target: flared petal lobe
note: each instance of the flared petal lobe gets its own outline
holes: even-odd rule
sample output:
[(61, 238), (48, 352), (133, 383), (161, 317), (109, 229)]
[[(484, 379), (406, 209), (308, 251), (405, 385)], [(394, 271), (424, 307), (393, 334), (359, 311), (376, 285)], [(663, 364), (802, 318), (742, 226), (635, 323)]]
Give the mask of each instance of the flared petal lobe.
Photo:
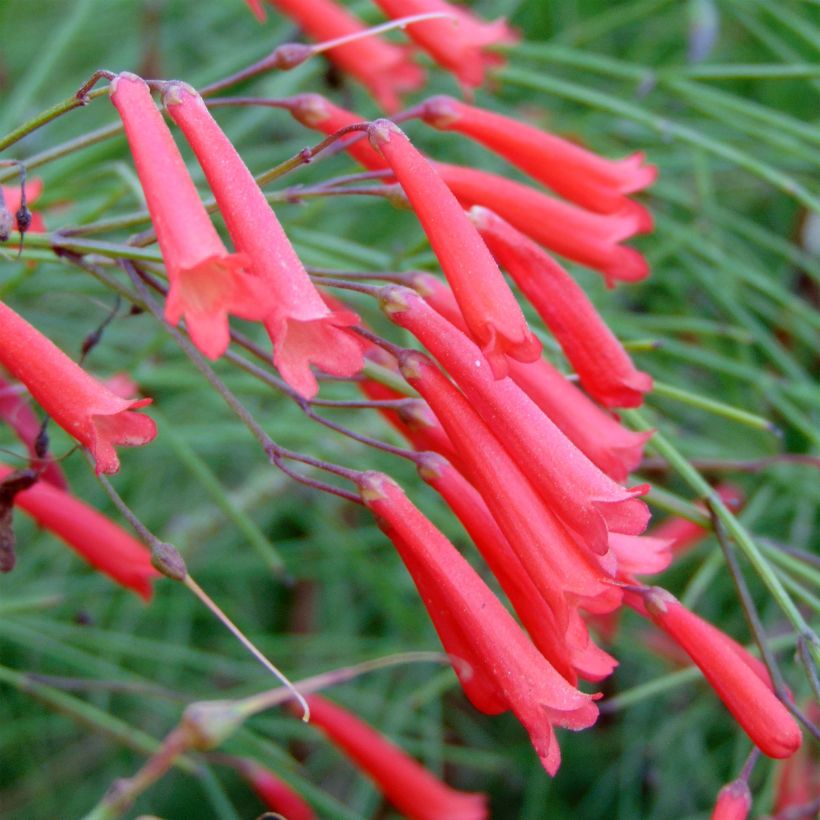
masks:
[(0, 364), (28, 388), (31, 395), (57, 424), (92, 452), (97, 473), (116, 473), (120, 464), (114, 445), (139, 446), (149, 443), (156, 435), (156, 425), (150, 417), (132, 411), (151, 403), (149, 398), (129, 401), (119, 398), (86, 372), (48, 339), (6, 305), (0, 301)]

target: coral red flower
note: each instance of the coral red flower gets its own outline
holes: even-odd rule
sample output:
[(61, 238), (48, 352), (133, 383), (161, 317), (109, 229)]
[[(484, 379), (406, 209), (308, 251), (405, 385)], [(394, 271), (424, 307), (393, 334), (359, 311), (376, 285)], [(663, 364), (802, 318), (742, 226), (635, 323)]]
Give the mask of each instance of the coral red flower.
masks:
[[(2, 199), (8, 212), (14, 217), (21, 204), (21, 190), (19, 186), (0, 186), (2, 190)], [(26, 181), (26, 194), (27, 206), (32, 205), (41, 195), (43, 188), (43, 181), (38, 178)], [(42, 216), (34, 210), (31, 214), (32, 219), (27, 231), (31, 233), (43, 233), (47, 231)]]
[(745, 780), (739, 779), (728, 784), (721, 789), (718, 795), (715, 806), (711, 815), (711, 820), (746, 820), (752, 804), (752, 797), (748, 785)]
[[(546, 360), (540, 359), (531, 363), (508, 361), (510, 377), (587, 457), (610, 477), (619, 482), (626, 481), (630, 472), (641, 463), (645, 442), (652, 436), (652, 431), (636, 432), (627, 430), (614, 418), (593, 402), (588, 397)], [(414, 278), (414, 286), (434, 309), (462, 331), (466, 333), (466, 326), (450, 289), (438, 278), (428, 274), (421, 274)]]
[(609, 545), (617, 559), (620, 576), (629, 579), (636, 575), (656, 574), (666, 569), (672, 561), (671, 543), (668, 539), (660, 538), (649, 535), (627, 535), (616, 533), (609, 533)]
[(636, 593), (628, 593), (624, 599), (631, 606), (647, 616), (687, 652), (744, 731), (763, 753), (774, 758), (785, 758), (795, 753), (803, 741), (800, 729), (781, 701), (774, 695), (770, 678), (761, 663), (727, 635), (685, 608), (668, 591), (655, 587), (644, 594), (643, 601), (635, 601)]
[(548, 663), (473, 569), (446, 538), (415, 508), (395, 482), (383, 474), (367, 473), (359, 480), (362, 497), (398, 550), (420, 593), (445, 649), (468, 662), (472, 669), (472, 675), (458, 665), (455, 670), (468, 697), (480, 711), (494, 715), (510, 709), (526, 729), (544, 767), (552, 775), (560, 766), (560, 752), (552, 724), (578, 730), (592, 725), (598, 716), (593, 698), (576, 690)]
[(387, 120), (373, 122), (369, 129), (371, 143), (383, 154), (408, 197), (452, 288), (470, 332), (481, 348), (496, 378), (506, 376), (506, 356), (525, 362), (533, 361), (540, 356), (541, 344), (529, 329), (520, 307), (478, 232), (466, 217), (462, 208), (431, 165), (411, 144), (400, 130)]
[[(775, 784), (772, 814), (779, 818), (787, 818), (787, 809), (794, 809), (796, 815), (798, 807), (808, 809), (820, 799), (820, 766), (816, 745), (805, 744), (797, 753), (779, 765)], [(803, 711), (816, 725), (820, 715), (820, 709), (815, 701), (811, 700), (803, 705)]]
[(609, 675), (617, 664), (615, 660), (592, 643), (580, 617), (571, 619), (571, 629), (561, 629), (556, 618), (493, 517), (478, 491), (445, 459), (435, 453), (423, 453), (417, 464), (420, 476), (440, 493), (467, 531), (493, 574), (497, 579), (536, 647), (559, 673), (572, 684), (576, 685), (578, 675), (588, 680), (600, 680)]
[[(425, 72), (410, 59), (407, 49), (393, 44), (377, 36), (370, 35), (324, 52), (329, 59), (368, 88), (382, 108), (389, 112), (395, 112), (401, 104), (400, 94), (418, 89), (424, 84)], [(296, 22), (316, 41), (328, 41), (362, 32), (367, 28), (361, 21), (333, 0), (268, 0), (271, 4)], [(254, 13), (263, 18), (264, 13), (259, 0), (249, 0)]]
[(192, 341), (208, 357), (214, 359), (223, 354), (229, 343), (228, 314), (259, 321), (267, 311), (269, 299), (260, 281), (244, 272), (246, 261), (242, 256), (228, 253), (203, 206), (169, 130), (154, 104), (148, 87), (142, 79), (130, 73), (121, 73), (111, 82), (111, 99), (120, 114), (171, 284), (165, 310), (166, 319), (174, 325), (184, 316)]
[[(136, 592), (148, 601), (152, 594), (151, 583), (159, 574), (152, 566), (150, 553), (145, 546), (99, 512), (65, 491), (44, 482), (39, 482), (15, 495), (14, 504), (35, 519), (37, 523), (61, 539), (87, 562), (119, 584)], [(0, 464), (0, 482), (13, 472), (10, 467)]]
[[(646, 505), (636, 497), (649, 489), (646, 485), (628, 489), (621, 487), (602, 472), (565, 436), (530, 398), (510, 379), (494, 380), (478, 348), (462, 333), (431, 307), (416, 292), (392, 286), (383, 289), (383, 307), (393, 322), (409, 330), (431, 352), (464, 392), (467, 398), (550, 508), (583, 547), (603, 556), (608, 550), (608, 530), (630, 534), (640, 534), (645, 528), (650, 515)], [(434, 411), (447, 429), (439, 410), (433, 405)]]
[(310, 398), (316, 394), (318, 385), (309, 365), (314, 364), (334, 376), (349, 377), (360, 371), (363, 363), (361, 347), (357, 339), (343, 329), (359, 323), (358, 317), (349, 310), (330, 310), (312, 283), (272, 209), (239, 155), (208, 111), (201, 98), (193, 89), (175, 82), (165, 90), (164, 101), (172, 118), (182, 129), (206, 175), (236, 247), (246, 255), (254, 272), (272, 298), (264, 323), (274, 343), (274, 362), (286, 381), (302, 395)]
[(646, 259), (635, 249), (623, 246), (619, 242), (639, 232), (651, 230), (651, 221), (647, 221), (646, 213), (637, 206), (609, 215), (595, 214), (552, 197), (528, 186), (485, 171), (437, 162), (436, 170), (465, 208), (477, 205), (488, 208), (535, 241), (558, 254), (602, 273), (609, 287), (619, 280), (634, 282), (645, 278), (650, 274)]
[(446, 96), (436, 96), (425, 101), (421, 107), (421, 117), (428, 124), (440, 130), (455, 131), (475, 139), (554, 191), (579, 205), (595, 212), (611, 213), (636, 207), (625, 195), (647, 188), (657, 177), (657, 168), (643, 164), (644, 155), (639, 153), (618, 161), (608, 160), (567, 140), (501, 114), (470, 105)]
[(309, 804), (285, 782), (263, 766), (252, 760), (242, 759), (237, 766), (238, 770), (247, 780), (265, 807), (289, 820), (312, 820), (316, 816)]
[(644, 394), (652, 388), (652, 378), (635, 367), (629, 355), (601, 317), (583, 290), (567, 272), (537, 245), (492, 212), (480, 207), (474, 207), (469, 214), (496, 260), (506, 269), (557, 339), (568, 359), (575, 369), (583, 386), (590, 395), (608, 407), (637, 407), (642, 403)]
[(321, 696), (311, 695), (306, 698), (310, 708), (311, 724), (317, 727), (359, 767), (372, 779), (387, 798), (403, 815), (413, 820), (482, 820), (487, 817), (486, 798), (484, 794), (460, 792), (448, 786), (368, 724), (347, 710)]
[(95, 461), (97, 473), (116, 473), (120, 466), (114, 445), (139, 446), (149, 443), (156, 435), (156, 425), (151, 418), (132, 411), (151, 403), (151, 398), (128, 401), (117, 397), (87, 373), (49, 340), (6, 305), (0, 301), (0, 365), (26, 386), (33, 397), (56, 423), (91, 451)]
[[(8, 383), (0, 376), (0, 419), (6, 421), (26, 447), (30, 455), (33, 459), (37, 458), (35, 443), (41, 429), (41, 423), (21, 393), (25, 388)], [(60, 467), (56, 462), (51, 461), (44, 465), (40, 464), (43, 468), (39, 478), (63, 490), (67, 488), (67, 483)]]
[(431, 20), (409, 26), (407, 34), (442, 67), (454, 73), (464, 86), (477, 87), (482, 85), (486, 68), (503, 64), (504, 60), (500, 56), (487, 51), (488, 46), (517, 42), (518, 37), (503, 19), (490, 23), (484, 22), (463, 8), (441, 0), (375, 0), (388, 16), (394, 19), (412, 15), (434, 12), (444, 12), (456, 19)]

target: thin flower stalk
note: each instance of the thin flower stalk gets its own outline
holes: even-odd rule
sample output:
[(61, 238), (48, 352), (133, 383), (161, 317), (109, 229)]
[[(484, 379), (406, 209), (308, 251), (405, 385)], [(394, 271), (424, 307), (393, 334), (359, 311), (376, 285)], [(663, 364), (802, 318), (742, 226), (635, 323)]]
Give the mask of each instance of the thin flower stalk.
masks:
[(395, 482), (383, 474), (365, 473), (360, 482), (362, 497), (396, 547), (419, 590), (445, 649), (454, 656), (463, 658), (472, 668), (472, 674), (456, 665), (455, 670), (466, 693), (476, 707), (489, 715), (511, 710), (526, 729), (545, 770), (554, 775), (560, 764), (560, 751), (552, 724), (576, 730), (586, 728), (596, 721), (598, 711), (592, 697), (576, 690), (548, 663), (473, 569), (444, 536), (415, 508)]
[[(410, 59), (409, 49), (395, 45), (377, 36), (372, 35), (326, 50), (325, 55), (344, 72), (353, 77), (368, 89), (382, 108), (390, 114), (399, 108), (402, 94), (419, 89), (425, 82), (425, 72)], [(328, 41), (366, 31), (366, 26), (345, 8), (332, 0), (269, 0), (270, 4), (299, 24), (312, 39), (319, 41)], [(263, 11), (259, 0), (253, 0), (252, 7), (257, 16)], [(416, 26), (425, 24), (416, 24), (407, 30), (412, 31)]]
[(534, 361), (540, 356), (541, 344), (529, 329), (520, 307), (478, 232), (466, 217), (462, 208), (432, 166), (411, 144), (404, 134), (389, 121), (381, 120), (372, 124), (368, 130), (371, 144), (384, 155), (409, 199), (449, 282), (471, 334), (482, 350), (496, 378), (501, 378), (507, 374), (506, 357), (526, 362)]
[[(0, 186), (1, 195), (0, 203), (4, 203), (7, 210), (13, 217), (22, 205), (22, 192), (20, 186)], [(42, 179), (36, 178), (26, 181), (26, 198), (27, 206), (35, 203), (40, 196), (44, 187)], [(38, 211), (30, 211), (31, 220), (26, 232), (35, 233), (45, 233), (47, 229), (42, 216)]]
[(629, 489), (620, 486), (602, 472), (564, 435), (532, 400), (510, 379), (494, 380), (480, 351), (472, 342), (413, 291), (395, 286), (383, 287), (382, 307), (393, 322), (409, 330), (431, 352), (464, 392), (468, 399), (553, 512), (576, 538), (582, 547), (602, 556), (608, 551), (608, 530), (637, 535), (645, 529), (649, 519), (648, 507), (636, 496), (646, 493), (648, 486), (643, 485)]
[[(476, 140), (555, 192), (582, 207), (598, 213), (613, 213), (638, 208), (626, 195), (645, 189), (655, 181), (658, 172), (655, 166), (644, 164), (644, 154), (640, 152), (617, 161), (609, 160), (573, 142), (507, 116), (442, 95), (425, 100), (419, 107), (421, 120), (436, 129), (457, 132)], [(646, 219), (652, 220), (647, 212)]]
[(92, 377), (47, 338), (6, 305), (0, 301), (0, 365), (26, 386), (31, 394), (53, 421), (92, 452), (97, 473), (116, 473), (120, 465), (115, 446), (140, 446), (149, 443), (156, 435), (156, 426), (152, 418), (133, 411), (151, 403), (151, 399), (126, 400), (117, 396)]
[[(42, 527), (55, 535), (92, 566), (119, 584), (134, 591), (146, 601), (150, 600), (152, 592), (151, 583), (160, 575), (151, 563), (151, 553), (144, 545), (102, 514), (69, 493), (45, 482), (40, 482), (16, 494), (13, 504), (28, 514)], [(0, 464), (0, 480), (4, 479), (14, 471), (10, 467)]]
[(636, 407), (642, 404), (644, 395), (652, 388), (652, 377), (636, 368), (626, 350), (607, 325), (583, 290), (564, 269), (536, 244), (486, 208), (472, 207), (470, 216), (498, 263), (505, 268), (555, 336), (576, 372), (584, 389), (595, 399), (608, 407)]
[(236, 150), (208, 111), (201, 97), (192, 89), (176, 82), (165, 89), (164, 100), (171, 117), (181, 128), (203, 168), (235, 245), (249, 260), (250, 269), (264, 286), (270, 300), (270, 307), (263, 319), (274, 345), (274, 362), (285, 380), (304, 397), (312, 398), (318, 390), (318, 383), (310, 368), (311, 363), (333, 376), (350, 377), (362, 369), (363, 361), (360, 342), (344, 329), (359, 323), (358, 315), (349, 310), (330, 310), (313, 284), (264, 195)]
[(170, 287), (165, 309), (165, 318), (175, 326), (183, 316), (191, 337), (198, 349), (213, 360), (221, 356), (229, 344), (228, 313), (250, 320), (261, 320), (269, 310), (270, 300), (261, 280), (246, 273), (247, 260), (244, 256), (228, 253), (204, 207), (166, 124), (153, 102), (148, 86), (136, 75), (124, 73), (115, 77), (111, 84), (111, 100), (121, 116), (133, 158), (169, 277)]
[(324, 697), (312, 694), (308, 699), (311, 715), (311, 725), (315, 726), (359, 768), (372, 779), (388, 800), (405, 816), (411, 820), (482, 820), (488, 816), (485, 794), (459, 792), (449, 787), (393, 743), (359, 717)]

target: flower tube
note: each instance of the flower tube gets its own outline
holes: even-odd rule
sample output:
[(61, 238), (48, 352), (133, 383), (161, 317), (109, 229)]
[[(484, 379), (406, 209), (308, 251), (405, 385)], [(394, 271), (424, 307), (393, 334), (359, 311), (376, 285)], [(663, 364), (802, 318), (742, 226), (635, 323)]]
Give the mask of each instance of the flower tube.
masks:
[(274, 362), (285, 380), (304, 397), (311, 398), (316, 394), (319, 385), (309, 367), (312, 363), (334, 376), (349, 377), (361, 370), (363, 363), (361, 344), (344, 329), (358, 323), (358, 316), (348, 310), (330, 310), (311, 281), (271, 207), (243, 161), (194, 90), (179, 83), (168, 85), (163, 98), (171, 117), (182, 129), (206, 175), (236, 247), (244, 253), (259, 281), (263, 283), (272, 301), (263, 321), (274, 343)]
[[(151, 583), (160, 573), (151, 565), (151, 554), (145, 546), (99, 512), (70, 494), (45, 482), (38, 482), (31, 487), (16, 494), (13, 504), (28, 514), (41, 526), (54, 534), (81, 556), (84, 560), (119, 584), (134, 591), (147, 601), (152, 595)], [(0, 480), (4, 479), (14, 471), (10, 467), (0, 464)]]
[[(369, 89), (381, 107), (391, 114), (400, 107), (402, 94), (418, 89), (425, 83), (424, 71), (410, 59), (407, 49), (393, 44), (377, 36), (368, 35), (349, 43), (337, 46), (323, 53), (344, 72), (352, 76)], [(310, 37), (320, 42), (332, 40), (366, 31), (366, 26), (342, 6), (332, 0), (268, 0), (278, 10), (298, 23)], [(252, 0), (252, 9), (257, 16), (264, 13), (259, 0)]]
[(541, 344), (529, 329), (520, 307), (478, 232), (466, 217), (462, 208), (431, 165), (411, 144), (404, 134), (388, 120), (373, 122), (368, 131), (372, 145), (382, 153), (408, 197), (450, 284), (470, 332), (484, 353), (496, 378), (501, 378), (507, 374), (506, 356), (525, 362), (533, 361), (540, 356)]
[(120, 464), (114, 445), (139, 446), (149, 443), (156, 435), (156, 425), (150, 417), (132, 411), (151, 403), (150, 398), (129, 401), (119, 398), (87, 373), (48, 339), (6, 305), (0, 301), (0, 365), (26, 386), (33, 397), (59, 426), (92, 452), (97, 473), (116, 473)]
[(315, 726), (355, 764), (371, 778), (386, 797), (402, 814), (411, 820), (482, 820), (488, 816), (485, 794), (459, 792), (449, 787), (402, 750), (361, 719), (335, 703), (319, 695), (309, 695), (307, 699), (310, 709), (311, 725)]
[(723, 787), (719, 793), (710, 820), (746, 820), (752, 805), (752, 797), (747, 782), (742, 779), (738, 779)]
[(249, 783), (254, 791), (265, 806), (271, 811), (279, 814), (288, 820), (314, 820), (315, 815), (309, 804), (285, 782), (269, 770), (255, 761), (244, 758), (237, 761), (236, 767), (239, 772)]
[(560, 764), (560, 752), (552, 724), (578, 730), (593, 725), (598, 715), (592, 697), (576, 690), (548, 663), (473, 569), (446, 538), (415, 508), (395, 482), (383, 474), (366, 472), (360, 480), (361, 495), (365, 503), (377, 517), (380, 526), (392, 540), (414, 580), (446, 651), (467, 661), (472, 668), (472, 675), (456, 666), (455, 670), (468, 697), (480, 711), (494, 715), (510, 709), (525, 728), (545, 769), (554, 776)]
[[(506, 116), (443, 95), (430, 98), (421, 105), (421, 119), (438, 130), (454, 131), (474, 139), (500, 155), (532, 177), (574, 203), (595, 212), (612, 213), (635, 207), (625, 196), (650, 186), (657, 177), (657, 168), (643, 164), (644, 154), (638, 153), (618, 161), (608, 160), (572, 142)], [(647, 212), (646, 219), (652, 220)]]
[(269, 311), (270, 299), (261, 281), (245, 272), (247, 260), (241, 255), (228, 253), (200, 200), (183, 160), (161, 115), (154, 104), (147, 84), (134, 74), (121, 73), (111, 83), (111, 100), (121, 116), (136, 168), (169, 277), (170, 285), (165, 311), (165, 318), (174, 325), (184, 316), (192, 341), (211, 360), (220, 357), (229, 344), (228, 313), (250, 320), (260, 320)]

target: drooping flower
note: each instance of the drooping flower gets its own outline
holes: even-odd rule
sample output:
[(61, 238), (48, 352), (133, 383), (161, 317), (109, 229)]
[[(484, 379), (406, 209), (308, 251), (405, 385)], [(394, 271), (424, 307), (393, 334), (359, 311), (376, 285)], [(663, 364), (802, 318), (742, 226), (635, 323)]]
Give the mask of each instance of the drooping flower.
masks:
[(638, 153), (618, 161), (609, 160), (570, 141), (498, 113), (477, 107), (446, 96), (436, 96), (425, 101), (421, 107), (421, 119), (439, 130), (455, 131), (475, 139), (554, 191), (583, 207), (599, 213), (612, 213), (633, 207), (626, 195), (647, 188), (657, 177), (657, 168), (643, 164), (644, 153)]
[(608, 407), (637, 407), (642, 403), (644, 394), (652, 388), (652, 378), (635, 367), (629, 355), (604, 321), (583, 290), (565, 270), (537, 245), (486, 208), (473, 207), (470, 216), (496, 260), (504, 267), (553, 333), (576, 371), (583, 386), (590, 395)]
[(357, 766), (371, 778), (386, 797), (403, 815), (413, 820), (482, 820), (487, 817), (486, 798), (484, 794), (460, 792), (449, 787), (393, 743), (360, 718), (333, 702), (319, 695), (311, 695), (307, 698), (311, 715), (311, 725), (315, 726)]
[(311, 820), (315, 819), (315, 814), (309, 804), (285, 782), (268, 769), (255, 761), (244, 758), (237, 761), (237, 769), (249, 783), (263, 804), (270, 810), (289, 820)]
[(738, 779), (722, 787), (719, 793), (710, 820), (746, 820), (752, 804), (752, 797), (747, 782), (743, 779)]
[[(14, 216), (21, 205), (21, 190), (19, 186), (0, 186), (2, 190), (2, 200), (9, 213)], [(40, 196), (43, 189), (43, 179), (36, 178), (26, 181), (26, 195), (27, 205), (32, 205)], [(30, 233), (46, 233), (46, 227), (41, 214), (34, 210), (31, 214), (31, 222), (27, 230)]]
[(175, 82), (165, 90), (164, 100), (170, 115), (183, 131), (206, 175), (236, 247), (245, 254), (257, 279), (264, 284), (269, 299), (267, 311), (262, 318), (274, 344), (274, 362), (285, 380), (302, 395), (311, 398), (317, 393), (318, 384), (310, 368), (312, 363), (334, 376), (349, 377), (360, 371), (363, 363), (361, 346), (356, 338), (343, 328), (358, 324), (358, 317), (349, 310), (330, 310), (311, 281), (274, 213), (244, 162), (208, 111), (199, 95), (187, 86)]
[[(349, 43), (337, 46), (325, 52), (326, 56), (344, 72), (351, 75), (368, 88), (382, 108), (391, 113), (399, 108), (402, 94), (420, 88), (425, 82), (425, 72), (410, 59), (408, 50), (376, 36), (368, 35)], [(310, 37), (318, 41), (328, 41), (363, 32), (367, 27), (350, 12), (332, 0), (268, 0), (271, 4), (300, 25)], [(263, 19), (265, 15), (259, 0), (249, 0), (255, 14)]]
[[(615, 481), (624, 482), (641, 461), (644, 447), (652, 432), (636, 432), (626, 429), (614, 418), (597, 405), (545, 359), (540, 359), (529, 364), (508, 360), (509, 376), (588, 458)], [(455, 326), (464, 331), (466, 327), (451, 291), (440, 279), (428, 274), (420, 274), (414, 278), (414, 286), (431, 306)]]
[(681, 605), (673, 595), (657, 586), (647, 591), (641, 598), (635, 593), (626, 593), (625, 602), (649, 618), (684, 649), (698, 667), (740, 726), (765, 755), (775, 758), (784, 758), (794, 754), (801, 745), (802, 737), (799, 727), (783, 704), (774, 694), (772, 684), (765, 667), (731, 638)]
[(214, 359), (223, 354), (229, 343), (228, 313), (250, 320), (260, 320), (267, 313), (270, 300), (259, 279), (248, 275), (245, 270), (247, 260), (243, 256), (228, 253), (204, 207), (166, 124), (154, 104), (148, 87), (142, 79), (130, 73), (121, 73), (111, 82), (111, 100), (121, 116), (131, 151), (168, 274), (170, 285), (165, 311), (165, 318), (174, 325), (184, 316), (192, 342), (208, 357)]
[(446, 651), (468, 662), (473, 674), (459, 665), (454, 667), (464, 690), (476, 708), (490, 715), (511, 710), (529, 733), (533, 745), (546, 770), (553, 775), (560, 765), (560, 752), (552, 724), (577, 730), (591, 726), (598, 716), (592, 697), (576, 690), (548, 663), (473, 569), (446, 538), (416, 509), (395, 482), (383, 474), (365, 473), (359, 481), (362, 497), (398, 550), (420, 593)]
[(151, 403), (150, 398), (128, 401), (117, 397), (86, 372), (48, 339), (6, 305), (0, 301), (0, 365), (26, 386), (32, 396), (56, 423), (91, 451), (95, 461), (97, 473), (115, 473), (120, 468), (115, 446), (139, 446), (149, 443), (156, 435), (156, 425), (150, 417), (132, 411)]
[[(35, 519), (38, 524), (54, 534), (81, 556), (84, 560), (119, 584), (134, 591), (147, 601), (152, 596), (151, 583), (160, 573), (151, 565), (151, 555), (146, 547), (105, 516), (69, 493), (45, 482), (38, 482), (31, 487), (16, 494), (14, 504)], [(0, 482), (12, 473), (13, 469), (0, 463)]]
[[(621, 487), (596, 467), (554, 424), (532, 400), (510, 379), (494, 380), (480, 351), (465, 335), (427, 304), (422, 297), (408, 289), (391, 286), (383, 289), (382, 306), (393, 322), (409, 330), (431, 352), (464, 392), (467, 398), (552, 511), (583, 547), (603, 556), (608, 550), (608, 530), (630, 534), (640, 534), (645, 528), (650, 516), (646, 505), (636, 497), (649, 489), (646, 485), (629, 489)], [(447, 430), (444, 420), (435, 405), (434, 410)]]
[(615, 660), (592, 643), (581, 619), (571, 617), (567, 627), (563, 629), (498, 525), (480, 494), (447, 460), (434, 453), (424, 453), (419, 458), (417, 465), (420, 476), (439, 492), (465, 528), (493, 574), (497, 579), (536, 647), (559, 673), (572, 684), (576, 685), (578, 675), (588, 680), (600, 680), (609, 675), (617, 664)]
[(463, 209), (433, 168), (395, 125), (384, 119), (373, 123), (369, 129), (371, 143), (383, 154), (408, 197), (450, 284), (471, 334), (483, 351), (496, 378), (506, 376), (506, 356), (528, 363), (538, 358), (542, 346), (529, 329), (520, 307), (478, 232), (465, 215)]
[[(41, 423), (25, 399), (20, 393), (25, 388), (8, 383), (0, 376), (0, 419), (4, 420), (15, 432), (17, 436), (26, 447), (30, 455), (33, 459), (37, 458), (36, 442), (41, 430)], [(57, 462), (50, 461), (45, 464), (35, 465), (43, 468), (39, 478), (61, 489), (67, 489), (67, 483), (62, 471)]]
[(456, 6), (444, 0), (375, 0), (388, 16), (394, 19), (411, 15), (434, 12), (443, 12), (455, 19), (430, 20), (408, 27), (408, 35), (442, 67), (454, 73), (463, 85), (471, 88), (480, 86), (483, 82), (486, 69), (504, 63), (503, 58), (486, 50), (489, 46), (516, 42), (518, 38), (503, 19), (489, 23), (481, 20), (461, 6)]

